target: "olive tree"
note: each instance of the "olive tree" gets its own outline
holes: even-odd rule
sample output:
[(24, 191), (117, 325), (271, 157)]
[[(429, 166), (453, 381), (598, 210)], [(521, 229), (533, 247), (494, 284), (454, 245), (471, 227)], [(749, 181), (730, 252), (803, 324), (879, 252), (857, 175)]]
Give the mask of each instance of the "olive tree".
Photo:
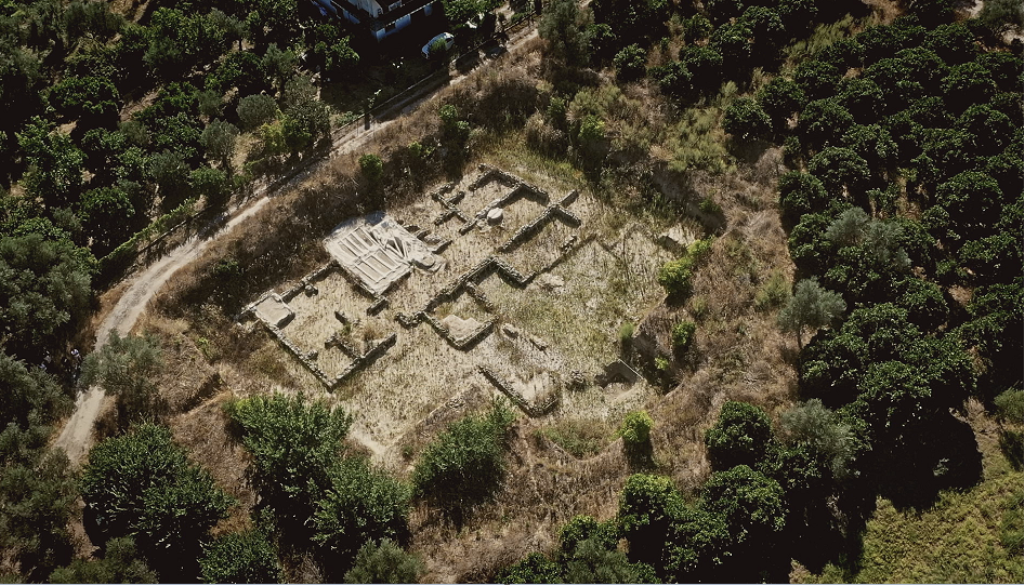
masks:
[(823, 288), (813, 278), (800, 281), (794, 288), (794, 293), (789, 302), (779, 313), (779, 323), (784, 330), (796, 333), (798, 345), (802, 346), (802, 333), (805, 328), (815, 331), (832, 323), (845, 311), (846, 305), (842, 298), (839, 294)]

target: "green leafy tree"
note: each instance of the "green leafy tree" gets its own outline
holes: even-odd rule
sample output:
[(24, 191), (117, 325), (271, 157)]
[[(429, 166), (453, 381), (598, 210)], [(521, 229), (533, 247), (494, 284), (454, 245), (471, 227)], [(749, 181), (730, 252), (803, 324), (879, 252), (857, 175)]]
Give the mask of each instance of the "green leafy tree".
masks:
[(1000, 33), (1012, 27), (1024, 28), (1024, 16), (1021, 12), (1019, 5), (1012, 0), (991, 0), (984, 4), (978, 17), (981, 22), (996, 33)]
[(949, 245), (956, 246), (959, 242), (976, 239), (988, 234), (992, 226), (998, 223), (1004, 197), (998, 183), (994, 179), (983, 173), (973, 172), (960, 173), (948, 181), (938, 186), (935, 193), (935, 205), (927, 210), (924, 219), (929, 231)]
[(711, 35), (709, 46), (722, 55), (724, 77), (734, 79), (744, 76), (753, 64), (756, 50), (754, 44), (753, 31), (746, 22), (738, 21), (734, 23), (721, 25)]
[(925, 48), (934, 52), (948, 65), (956, 65), (974, 60), (977, 53), (974, 36), (967, 27), (960, 23), (954, 24), (942, 24), (929, 31), (925, 37)]
[(801, 113), (799, 127), (804, 139), (810, 144), (818, 147), (838, 143), (843, 133), (856, 123), (851, 113), (834, 98), (813, 101), (807, 104)]
[(298, 63), (298, 57), (292, 50), (280, 50), (277, 45), (272, 43), (268, 47), (262, 59), (262, 68), (273, 81), (273, 87), (279, 91), (283, 91), (288, 81), (294, 76), (295, 68)]
[(506, 457), (507, 451), (506, 434), (514, 419), (514, 414), (503, 404), (497, 402), (486, 415), (467, 417), (453, 424), (432, 443), (417, 462), (412, 478), (414, 495), (438, 507), (458, 525), (477, 506), (488, 500), (504, 479), (507, 468)]
[(911, 276), (907, 276), (894, 287), (899, 296), (895, 300), (895, 304), (907, 310), (909, 321), (917, 325), (924, 331), (934, 331), (940, 326), (948, 321), (950, 312), (942, 290), (937, 284)]
[(799, 222), (801, 217), (807, 214), (821, 213), (827, 209), (831, 201), (829, 194), (819, 178), (811, 174), (803, 173), (799, 171), (789, 171), (780, 177), (778, 186), (779, 192), (779, 201), (784, 221), (792, 225)]
[(279, 75), (280, 71), (270, 72), (264, 67), (268, 62), (266, 57), (262, 58), (252, 51), (237, 51), (229, 54), (205, 80), (205, 88), (216, 92), (222, 95), (233, 88), (237, 88), (240, 95), (253, 95), (271, 89), (269, 81), (274, 79), (273, 75)]
[(207, 166), (203, 166), (189, 173), (189, 182), (193, 189), (195, 194), (203, 197), (211, 205), (221, 205), (227, 200), (231, 193), (231, 181), (224, 171)]
[(283, 98), (285, 104), (283, 125), (285, 140), (290, 150), (295, 153), (312, 146), (321, 140), (330, 137), (330, 118), (328, 106), (317, 99), (315, 87), (307, 77), (301, 76), (287, 82)]
[(843, 147), (851, 150), (866, 161), (870, 169), (877, 169), (874, 174), (878, 174), (883, 170), (892, 168), (898, 159), (898, 146), (886, 129), (876, 124), (866, 126), (862, 125), (856, 125), (851, 128), (843, 135), (841, 143)]
[[(188, 176), (190, 169), (183, 153), (175, 150), (167, 149), (150, 156), (147, 165), (147, 171), (159, 189), (160, 194), (167, 203), (176, 203), (181, 201), (187, 190), (188, 184)], [(165, 207), (169, 206), (165, 202)]]
[(799, 282), (794, 288), (794, 293), (789, 302), (779, 313), (779, 323), (784, 330), (796, 333), (798, 342), (802, 347), (802, 333), (805, 328), (815, 331), (832, 323), (845, 311), (846, 306), (840, 295), (822, 288), (815, 279), (806, 279)]
[(744, 141), (769, 137), (772, 130), (771, 119), (752, 98), (740, 98), (732, 103), (726, 110), (723, 122), (723, 130)]
[(728, 574), (722, 571), (731, 562), (733, 539), (724, 521), (718, 514), (712, 513), (698, 507), (685, 506), (673, 519), (663, 555), (662, 573), (665, 581), (672, 582), (725, 582)]
[(359, 161), (360, 169), (364, 177), (373, 184), (377, 184), (383, 176), (384, 170), (384, 163), (378, 155), (374, 154), (365, 154), (360, 157)]
[(708, 511), (718, 515), (723, 519), (733, 540), (738, 546), (761, 556), (773, 545), (773, 540), (778, 538), (785, 526), (786, 516), (785, 495), (779, 483), (744, 465), (713, 473), (702, 490), (701, 506)]
[(207, 156), (214, 160), (219, 161), (224, 169), (229, 169), (229, 160), (234, 152), (234, 148), (238, 133), (238, 129), (228, 122), (220, 120), (213, 120), (204, 130), (199, 141), (206, 151)]
[(477, 16), (483, 9), (482, 3), (478, 0), (443, 0), (443, 6), (446, 19), (454, 28), (464, 24)]
[(943, 96), (950, 111), (956, 114), (964, 111), (972, 105), (988, 102), (995, 93), (996, 86), (989, 70), (977, 63), (969, 62), (951, 68), (948, 75), (942, 80), (942, 86)]
[(838, 85), (842, 77), (842, 73), (836, 65), (825, 60), (813, 59), (798, 66), (793, 75), (793, 80), (806, 95), (808, 100), (817, 100), (826, 99), (835, 94)]
[(150, 569), (131, 537), (108, 539), (101, 559), (75, 559), (70, 565), (55, 570), (49, 577), (49, 583), (94, 583), (98, 584), (115, 583), (156, 583), (159, 575)]
[(253, 482), (263, 501), (284, 523), (285, 530), (304, 530), (316, 510), (316, 504), (332, 486), (331, 471), (343, 450), (342, 442), (351, 426), (351, 418), (340, 408), (332, 409), (323, 401), (310, 401), (302, 394), (292, 398), (278, 394), (269, 397), (257, 396), (229, 403), (226, 409), (232, 421), (240, 427), (243, 443), (253, 459), (251, 463)]
[(276, 551), (266, 534), (259, 530), (251, 530), (246, 532), (233, 532), (217, 538), (207, 547), (203, 556), (200, 560), (200, 567), (203, 580), (207, 583), (278, 583), (283, 578)]
[(626, 445), (632, 447), (638, 447), (650, 444), (650, 432), (654, 425), (653, 420), (646, 411), (634, 411), (627, 414), (617, 433), (623, 440)]
[[(45, 425), (70, 412), (72, 405), (71, 400), (52, 376), (37, 368), (31, 368), (21, 361), (0, 350), (0, 384), (4, 389), (4, 408), (0, 413), (0, 430), (12, 427), (24, 429), (37, 425)], [(0, 464), (6, 459), (5, 455), (0, 454)]]
[(384, 472), (371, 468), (365, 460), (350, 458), (336, 465), (331, 469), (331, 484), (319, 501), (313, 519), (314, 532), (313, 541), (321, 547), (325, 558), (331, 559), (327, 566), (339, 565), (347, 567), (365, 543), (387, 539), (402, 542), (409, 538), (408, 520), (410, 491), (407, 486), (393, 479)]
[(626, 46), (614, 56), (614, 63), (618, 81), (623, 82), (627, 82), (636, 81), (644, 77), (646, 71), (647, 53), (643, 48), (636, 44)]
[(708, 0), (704, 5), (713, 22), (723, 22), (735, 17), (738, 17), (742, 11), (743, 5), (740, 0)]
[(19, 563), (22, 576), (36, 580), (44, 579), (54, 568), (70, 560), (73, 550), (73, 542), (68, 526), (75, 511), (78, 492), (76, 478), (63, 451), (46, 449), (43, 445), (37, 450), (32, 449), (33, 445), (23, 435), (19, 437), (13, 425), (0, 435), (4, 451), (10, 449), (12, 442), (20, 443), (21, 457), (4, 456), (0, 461), (5, 464), (0, 469), (0, 545), (12, 561)]
[(165, 427), (144, 423), (125, 435), (104, 440), (92, 449), (82, 477), (82, 494), (86, 507), (87, 524), (95, 528), (90, 532), (94, 542), (104, 542), (112, 538), (132, 535), (143, 553), (165, 580), (179, 578), (191, 573), (212, 526), (226, 516), (233, 499), (214, 485), (213, 479), (207, 471), (189, 462), (185, 451), (173, 443), (170, 431)]
[(659, 32), (664, 31), (664, 24), (669, 16), (670, 4), (663, 0), (641, 0), (637, 1), (617, 0), (599, 0), (591, 3), (590, 7), (594, 13), (595, 21), (609, 26), (614, 32), (615, 37), (620, 40), (619, 47), (634, 43), (642, 43), (647, 39), (659, 37)]
[(651, 566), (641, 563), (631, 563), (623, 552), (616, 550), (614, 545), (610, 547), (597, 538), (590, 538), (579, 543), (571, 555), (563, 561), (564, 565), (563, 574), (565, 583), (659, 583)]
[(131, 235), (136, 213), (131, 201), (130, 195), (125, 189), (118, 187), (105, 187), (107, 188), (92, 189), (83, 194), (80, 207), (83, 223), (93, 239), (93, 250), (103, 255), (128, 239)]
[(1009, 282), (986, 285), (977, 288), (967, 308), (969, 320), (957, 329), (959, 336), (968, 346), (977, 348), (984, 370), (985, 386), (993, 388), (993, 394), (1021, 384), (1022, 373), (1012, 368), (1002, 368), (995, 365), (1009, 363), (1024, 350), (1021, 337), (1015, 333), (1024, 327), (1024, 279), (1018, 276)]
[(716, 424), (706, 432), (704, 441), (712, 468), (719, 471), (729, 469), (738, 465), (758, 466), (768, 455), (774, 444), (771, 422), (763, 410), (747, 403), (731, 401), (724, 404)]
[(669, 540), (676, 518), (682, 514), (685, 504), (681, 495), (673, 484), (670, 478), (645, 474), (634, 474), (628, 478), (620, 494), (618, 513), (618, 522), (622, 537), (628, 541), (630, 560), (660, 566), (664, 550)]
[(51, 102), (61, 113), (74, 119), (81, 119), (89, 123), (102, 122), (116, 118), (119, 108), (118, 104), (120, 99), (118, 90), (110, 80), (96, 77), (80, 77), (74, 76), (66, 78), (51, 88), (50, 95)]
[(260, 94), (246, 96), (240, 99), (236, 111), (243, 129), (250, 131), (257, 128), (263, 124), (272, 121), (278, 114), (278, 107), (276, 102), (272, 96)]
[(82, 382), (87, 385), (96, 384), (102, 387), (106, 393), (117, 397), (119, 418), (122, 428), (137, 419), (152, 419), (160, 414), (161, 406), (156, 380), (164, 366), (161, 347), (154, 337), (122, 336), (114, 329), (105, 345), (99, 351), (89, 355), (83, 365)]
[(522, 560), (502, 570), (497, 576), (495, 582), (515, 584), (547, 583), (551, 584), (563, 582), (561, 567), (542, 553), (535, 552), (528, 555)]
[(851, 78), (842, 80), (838, 88), (838, 97), (841, 103), (853, 116), (856, 121), (861, 124), (876, 123), (883, 112), (885, 104), (885, 96), (877, 84), (870, 79), (862, 78)]
[(538, 28), (538, 34), (548, 42), (551, 53), (554, 57), (563, 61), (570, 66), (581, 66), (588, 62), (589, 58), (587, 51), (588, 43), (584, 33), (586, 23), (583, 19), (576, 0), (552, 0), (545, 10)]
[(585, 515), (577, 515), (559, 529), (559, 541), (562, 553), (571, 556), (575, 553), (579, 545), (589, 539), (597, 539), (604, 548), (614, 549), (617, 545), (618, 540), (617, 527), (614, 522), (599, 523), (593, 517)]
[(0, 237), (0, 329), (6, 338), (6, 346), (13, 355), (40, 362), (48, 349), (56, 349), (59, 340), (71, 331), (86, 312), (91, 294), (91, 276), (94, 271), (94, 260), (87, 250), (77, 247), (62, 234), (57, 240), (38, 233), (29, 233), (25, 235)]
[(739, 20), (749, 26), (754, 36), (755, 42), (765, 52), (765, 56), (771, 55), (770, 50), (780, 45), (787, 40), (787, 32), (782, 20), (778, 11), (764, 6), (750, 6), (745, 8)]
[(808, 163), (808, 171), (813, 175), (819, 178), (826, 190), (835, 194), (841, 194), (844, 190), (852, 194), (856, 194), (864, 190), (871, 178), (871, 172), (866, 160), (851, 149), (840, 147), (827, 147), (812, 157)]
[(31, 197), (40, 199), (49, 207), (67, 206), (76, 200), (83, 182), (83, 173), (84, 154), (73, 142), (69, 136), (53, 129), (52, 124), (35, 117), (22, 131), (16, 134), (25, 162), (30, 166), (25, 178), (25, 186)]
[(356, 555), (354, 564), (345, 575), (344, 582), (359, 584), (417, 583), (423, 570), (423, 564), (419, 559), (403, 550), (400, 546), (390, 539), (384, 539), (379, 542), (367, 542), (361, 547)]
[[(960, 116), (956, 123), (957, 127), (977, 138), (974, 145), (980, 155), (993, 156), (997, 154), (1010, 144), (1015, 128), (1013, 120), (1006, 114), (986, 104), (971, 106)], [(1019, 109), (1017, 113), (1019, 118)]]
[(176, 8), (161, 7), (156, 9), (150, 17), (147, 36), (150, 42), (142, 59), (149, 68), (165, 79), (180, 78), (193, 69), (213, 62), (227, 51), (232, 40), (229, 22), (223, 18), (223, 14), (210, 13), (205, 15), (197, 13), (188, 14)]
[(820, 399), (812, 399), (795, 406), (782, 414), (781, 423), (784, 437), (787, 443), (805, 446), (818, 458), (826, 462), (831, 473), (836, 477), (842, 478), (852, 473), (852, 465), (856, 455), (856, 440), (851, 426), (841, 420), (840, 416), (823, 405)]
[(757, 92), (757, 100), (762, 109), (768, 116), (775, 131), (780, 132), (786, 130), (789, 119), (793, 114), (802, 110), (806, 102), (806, 96), (798, 84), (786, 78), (780, 76), (774, 78)]

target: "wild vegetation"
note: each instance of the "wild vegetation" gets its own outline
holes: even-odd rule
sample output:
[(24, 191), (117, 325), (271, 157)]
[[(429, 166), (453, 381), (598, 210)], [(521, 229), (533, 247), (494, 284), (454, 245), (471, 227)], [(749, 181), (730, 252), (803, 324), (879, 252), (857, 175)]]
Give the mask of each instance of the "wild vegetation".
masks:
[[(97, 294), (157, 229), (200, 209), (221, 209), (255, 179), (312, 156), (330, 137), (333, 110), (318, 97), (325, 83), (369, 66), (344, 28), (311, 14), (297, 1), (150, 4), (139, 14), (116, 14), (106, 3), (36, 1), (0, 6), (4, 119), (0, 126), (0, 386), (0, 576), (36, 582), (206, 582), (486, 580), (517, 582), (1023, 580), (1024, 386), (1019, 361), (1024, 312), (1020, 227), (1024, 171), (1021, 42), (1003, 39), (1024, 24), (1014, 2), (991, 0), (970, 19), (950, 0), (887, 3), (875, 12), (857, 0), (553, 1), (545, 3), (537, 41), (438, 94), (438, 100), (383, 132), (373, 151), (361, 153), (268, 207), (257, 230), (220, 241), (181, 274), (156, 304), (152, 332), (120, 336), (78, 364)], [(321, 259), (317, 241), (343, 218), (384, 205), (398, 205), (485, 159), (588, 191), (617, 210), (667, 225), (682, 223), (697, 234), (656, 276), (666, 296), (638, 322), (615, 323), (622, 352), (664, 391), (620, 420), (519, 419), (507, 405), (472, 400), (417, 428), (399, 463), (369, 457), (351, 431), (355, 413), (302, 387), (260, 349), (266, 341), (229, 325), (237, 310), (274, 284), (304, 274)], [(96, 384), (116, 399), (100, 440), (79, 472), (49, 442), (52, 429), (73, 409), (77, 383)], [(460, 24), (496, 8), (493, 2), (445, 1), (448, 20)], [(212, 455), (238, 446), (238, 472), (216, 468)], [(175, 363), (188, 373), (183, 382), (167, 380)]]

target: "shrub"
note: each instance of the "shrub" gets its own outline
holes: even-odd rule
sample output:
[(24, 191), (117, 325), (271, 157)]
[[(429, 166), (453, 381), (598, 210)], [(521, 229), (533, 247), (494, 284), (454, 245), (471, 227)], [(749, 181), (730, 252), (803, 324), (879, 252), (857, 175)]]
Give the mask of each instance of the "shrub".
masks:
[(245, 96), (240, 99), (236, 111), (243, 129), (247, 131), (250, 131), (275, 119), (279, 113), (277, 104), (273, 97), (261, 94)]
[(1024, 425), (1024, 390), (1014, 389), (1003, 391), (995, 400), (995, 405), (1000, 419), (1013, 424)]
[(698, 206), (700, 211), (705, 214), (714, 215), (722, 212), (721, 206), (716, 203), (711, 195), (709, 195), (702, 199)]
[(623, 347), (624, 347), (631, 343), (635, 330), (635, 325), (630, 321), (626, 321), (619, 327), (619, 340)]
[(789, 302), (778, 315), (779, 323), (784, 330), (791, 331), (797, 334), (798, 344), (802, 343), (802, 333), (805, 327), (814, 331), (832, 323), (842, 314), (845, 309), (846, 305), (839, 294), (822, 288), (814, 279), (806, 279), (801, 281), (796, 285), (794, 293)]
[(418, 583), (423, 566), (419, 559), (405, 551), (393, 541), (389, 539), (383, 539), (379, 543), (368, 542), (359, 549), (353, 566), (344, 576), (344, 583)]
[(759, 90), (757, 97), (759, 105), (768, 116), (775, 131), (780, 132), (785, 131), (787, 121), (793, 114), (801, 110), (806, 102), (806, 97), (799, 85), (788, 79), (781, 77), (777, 77)]
[[(207, 471), (189, 461), (185, 451), (173, 443), (169, 428), (145, 423), (122, 436), (105, 440), (92, 448), (82, 481), (82, 496), (86, 505), (86, 515), (95, 519), (100, 541), (123, 536), (133, 536), (146, 557), (153, 562), (159, 562), (162, 577), (168, 580), (179, 580), (189, 565), (196, 562), (202, 541), (207, 538), (210, 529), (226, 515), (234, 500), (217, 487)], [(165, 553), (169, 550), (175, 551), (172, 556)]]
[(409, 537), (408, 520), (410, 493), (408, 487), (392, 478), (382, 471), (372, 468), (365, 459), (350, 458), (337, 463), (331, 470), (331, 483), (319, 501), (313, 519), (314, 532), (312, 540), (320, 546), (329, 566), (347, 566), (365, 543), (387, 539), (403, 542)]
[(578, 546), (585, 541), (593, 538), (598, 540), (602, 546), (613, 549), (616, 547), (618, 539), (616, 527), (614, 522), (599, 523), (593, 517), (585, 515), (577, 515), (559, 529), (559, 540), (562, 553), (569, 556), (574, 555)]
[(635, 81), (644, 77), (646, 70), (647, 52), (638, 45), (634, 44), (624, 48), (615, 55), (614, 59), (614, 63), (617, 74), (617, 78), (619, 82), (626, 82)]
[(202, 577), (206, 583), (279, 583), (282, 577), (276, 551), (263, 532), (255, 530), (242, 533), (229, 533), (219, 538), (207, 548), (205, 555), (200, 561)]
[(692, 345), (696, 328), (696, 323), (689, 321), (683, 321), (674, 326), (671, 337), (673, 349), (679, 352), (685, 352)]
[(1007, 459), (1012, 467), (1018, 470), (1024, 469), (1024, 432), (1020, 432), (1004, 428), (999, 431), (999, 449)]
[(627, 414), (617, 432), (618, 436), (623, 438), (624, 443), (628, 447), (638, 447), (650, 444), (650, 432), (654, 425), (653, 421), (649, 414), (645, 411), (634, 411)]
[(276, 394), (269, 397), (257, 396), (229, 403), (225, 409), (230, 418), (241, 430), (242, 441), (252, 457), (251, 470), (252, 481), (264, 504), (272, 508), (279, 518), (289, 519), (295, 525), (305, 525), (313, 514), (315, 501), (332, 485), (331, 469), (338, 460), (343, 448), (342, 442), (351, 424), (351, 418), (340, 408), (333, 409), (323, 401), (310, 402), (303, 394), (293, 397)]
[(432, 443), (422, 455), (415, 467), (412, 478), (414, 495), (438, 507), (458, 525), (477, 506), (490, 499), (505, 477), (507, 464), (505, 458), (507, 447), (505, 436), (514, 419), (514, 414), (502, 403), (496, 403), (486, 415), (467, 417), (453, 424)]
[(597, 454), (611, 440), (605, 426), (596, 421), (573, 419), (562, 419), (551, 426), (535, 431), (537, 435), (542, 436), (553, 442), (577, 458), (582, 458)]
[(758, 407), (747, 403), (731, 401), (724, 404), (716, 424), (705, 433), (705, 443), (712, 468), (719, 471), (729, 469), (739, 465), (757, 466), (762, 463), (773, 444), (773, 436), (771, 423), (766, 413)]
[(668, 262), (661, 267), (658, 276), (658, 282), (667, 292), (671, 296), (684, 298), (689, 296), (692, 291), (692, 281), (693, 277), (692, 266), (692, 261), (688, 258), (683, 258), (677, 260)]
[(370, 182), (375, 184), (382, 178), (384, 170), (384, 165), (382, 160), (377, 154), (365, 154), (360, 157), (359, 162), (361, 172)]
[(747, 98), (740, 98), (731, 104), (726, 110), (723, 122), (723, 130), (742, 140), (751, 140), (769, 137), (772, 130), (772, 123), (769, 117), (753, 99)]
[(666, 290), (669, 295), (684, 299), (692, 292), (692, 286), (693, 270), (709, 257), (713, 243), (713, 239), (708, 238), (692, 242), (682, 258), (665, 263), (659, 271), (658, 281)]

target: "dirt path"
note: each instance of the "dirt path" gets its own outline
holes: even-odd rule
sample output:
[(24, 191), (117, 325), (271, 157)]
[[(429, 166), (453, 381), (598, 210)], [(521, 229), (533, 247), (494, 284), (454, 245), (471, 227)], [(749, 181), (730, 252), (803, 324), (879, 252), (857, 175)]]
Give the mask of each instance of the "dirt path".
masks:
[[(198, 258), (212, 242), (228, 234), (264, 207), (274, 195), (285, 192), (321, 169), (331, 158), (357, 150), (367, 143), (372, 137), (398, 119), (431, 100), (436, 90), (427, 90), (421, 95), (414, 95), (394, 105), (388, 120), (374, 122), (368, 129), (357, 125), (345, 129), (333, 139), (330, 155), (314, 162), (286, 182), (258, 187), (251, 198), (225, 213), (230, 219), (215, 231), (208, 229), (193, 236), (155, 262), (130, 277), (131, 284), (120, 298), (114, 308), (98, 326), (94, 351), (102, 348), (108, 341), (112, 330), (124, 335), (129, 333), (150, 302), (177, 271)], [(73, 465), (78, 465), (91, 447), (93, 427), (107, 399), (100, 387), (92, 386), (78, 397), (74, 411), (55, 441), (55, 447), (64, 449)], [(507, 45), (507, 49), (511, 52), (536, 36), (536, 31), (530, 31)], [(455, 85), (467, 77), (469, 73), (449, 79), (448, 85)], [(376, 454), (383, 449), (378, 445), (367, 445)]]

